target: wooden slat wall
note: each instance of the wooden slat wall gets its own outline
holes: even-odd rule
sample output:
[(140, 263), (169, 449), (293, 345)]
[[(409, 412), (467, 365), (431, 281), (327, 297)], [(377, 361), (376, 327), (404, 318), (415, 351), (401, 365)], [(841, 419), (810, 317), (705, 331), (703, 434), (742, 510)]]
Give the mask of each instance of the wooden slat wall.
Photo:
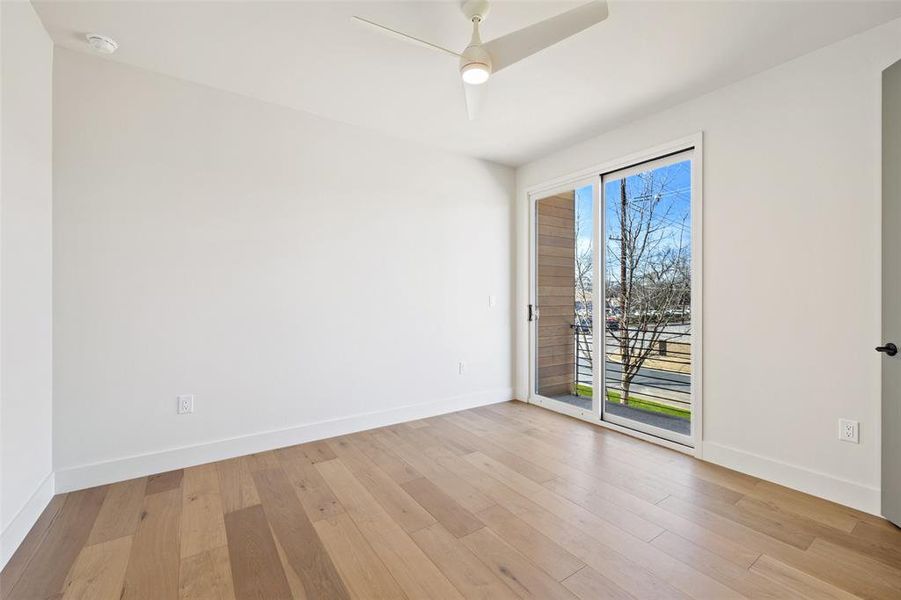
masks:
[(575, 253), (574, 192), (569, 192), (537, 201), (538, 242), (537, 247), (537, 302), (541, 312), (537, 325), (538, 337), (537, 360), (537, 390), (540, 395), (551, 397), (571, 393), (574, 382), (575, 360), (572, 324), (574, 307)]

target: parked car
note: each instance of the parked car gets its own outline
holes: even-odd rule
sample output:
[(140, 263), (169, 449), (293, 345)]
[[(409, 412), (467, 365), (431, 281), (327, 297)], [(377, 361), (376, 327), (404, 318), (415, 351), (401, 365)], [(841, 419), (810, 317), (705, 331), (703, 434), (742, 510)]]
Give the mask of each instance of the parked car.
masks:
[(606, 319), (606, 327), (608, 331), (615, 332), (619, 330), (619, 320), (617, 317), (609, 316)]
[(577, 333), (589, 334), (591, 333), (592, 327), (590, 319), (582, 317), (577, 319), (573, 326)]

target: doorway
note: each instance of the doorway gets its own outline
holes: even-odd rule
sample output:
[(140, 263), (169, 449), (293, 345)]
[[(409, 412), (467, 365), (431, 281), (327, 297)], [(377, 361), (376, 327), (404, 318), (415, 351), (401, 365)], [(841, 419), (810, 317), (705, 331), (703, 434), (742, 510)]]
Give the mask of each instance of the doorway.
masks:
[(690, 449), (699, 435), (700, 389), (700, 204), (698, 148), (692, 145), (613, 168), (599, 169), (597, 174), (530, 195), (531, 225), (530, 364), (530, 401), (547, 408)]

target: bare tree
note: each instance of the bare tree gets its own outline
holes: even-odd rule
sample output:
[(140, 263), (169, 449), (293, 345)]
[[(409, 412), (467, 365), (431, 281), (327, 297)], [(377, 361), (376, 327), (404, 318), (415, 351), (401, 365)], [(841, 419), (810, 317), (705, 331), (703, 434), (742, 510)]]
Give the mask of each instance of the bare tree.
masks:
[(673, 187), (673, 179), (667, 170), (653, 170), (620, 180), (618, 201), (608, 219), (613, 217), (618, 224), (607, 243), (607, 299), (616, 299), (619, 325), (608, 330), (618, 346), (622, 371), (620, 381), (620, 403), (626, 403), (634, 379), (651, 353), (656, 349), (668, 325), (682, 320), (690, 298), (690, 260), (688, 215), (675, 214), (674, 203), (663, 199), (669, 194), (682, 193)]

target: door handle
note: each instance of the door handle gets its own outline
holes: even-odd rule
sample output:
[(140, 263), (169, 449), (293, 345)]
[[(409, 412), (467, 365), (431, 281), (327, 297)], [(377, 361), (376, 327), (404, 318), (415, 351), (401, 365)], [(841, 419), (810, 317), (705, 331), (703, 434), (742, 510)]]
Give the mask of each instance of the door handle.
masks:
[(897, 346), (893, 343), (889, 342), (882, 346), (877, 347), (874, 349), (878, 352), (884, 353), (889, 356), (894, 356), (897, 354), (898, 350)]

